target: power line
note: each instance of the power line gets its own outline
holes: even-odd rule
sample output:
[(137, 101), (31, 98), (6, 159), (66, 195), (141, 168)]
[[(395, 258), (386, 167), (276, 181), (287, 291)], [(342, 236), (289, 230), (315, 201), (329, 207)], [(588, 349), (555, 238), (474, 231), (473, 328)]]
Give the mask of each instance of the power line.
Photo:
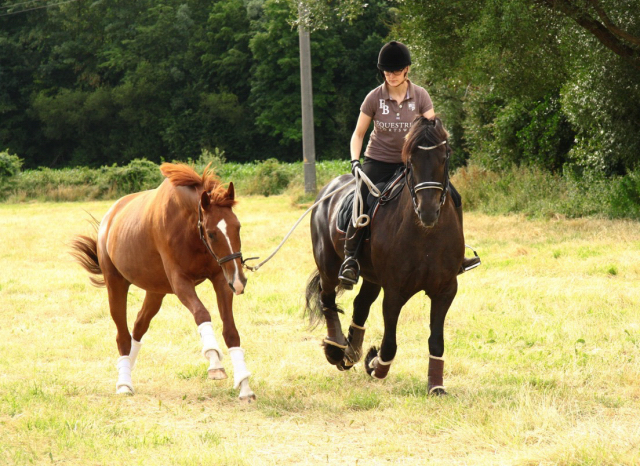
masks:
[[(53, 7), (77, 1), (78, 0), (69, 0), (65, 1), (53, 4), (45, 5), (28, 9), (20, 10), (20, 11), (1, 14), (0, 13), (0, 17), (18, 14), (30, 11), (36, 10)], [(15, 5), (10, 5), (12, 6), (21, 5), (19, 4), (13, 4)], [(31, 3), (29, 2), (24, 2), (27, 3)]]

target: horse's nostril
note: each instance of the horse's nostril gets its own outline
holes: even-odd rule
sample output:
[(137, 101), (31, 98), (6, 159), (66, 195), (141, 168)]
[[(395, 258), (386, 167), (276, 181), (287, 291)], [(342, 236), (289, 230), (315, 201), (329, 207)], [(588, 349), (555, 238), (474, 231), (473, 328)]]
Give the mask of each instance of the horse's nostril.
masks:
[(232, 291), (235, 295), (235, 289), (232, 283), (228, 283), (229, 286)]

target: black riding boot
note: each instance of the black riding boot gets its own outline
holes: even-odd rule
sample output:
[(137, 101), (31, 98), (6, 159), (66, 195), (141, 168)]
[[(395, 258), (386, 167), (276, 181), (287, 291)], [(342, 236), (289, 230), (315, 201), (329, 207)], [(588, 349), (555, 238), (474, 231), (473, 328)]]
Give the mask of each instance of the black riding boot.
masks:
[(359, 278), (360, 268), (357, 259), (358, 252), (359, 252), (365, 228), (356, 228), (350, 221), (349, 223), (346, 234), (344, 250), (345, 254), (345, 259), (340, 269), (338, 277), (344, 289), (352, 289), (353, 285), (357, 284)]
[[(478, 267), (481, 263), (480, 257), (474, 252), (475, 256), (471, 258), (464, 257), (462, 264), (458, 273), (458, 275), (463, 273), (474, 268)], [(456, 212), (459, 218), (461, 225), (461, 229), (463, 225), (463, 211), (462, 206), (456, 206)]]

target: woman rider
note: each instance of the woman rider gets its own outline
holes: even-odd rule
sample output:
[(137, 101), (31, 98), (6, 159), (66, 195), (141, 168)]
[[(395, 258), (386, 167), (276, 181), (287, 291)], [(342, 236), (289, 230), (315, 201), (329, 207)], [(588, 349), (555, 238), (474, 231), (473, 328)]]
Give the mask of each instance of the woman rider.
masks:
[[(412, 83), (408, 78), (411, 62), (410, 52), (403, 43), (392, 41), (382, 47), (379, 54), (377, 67), (383, 75), (385, 82), (367, 95), (361, 107), (357, 123), (350, 142), (352, 174), (361, 169), (374, 184), (388, 181), (399, 167), (403, 166), (401, 155), (405, 136), (409, 130), (415, 117), (421, 115), (429, 119), (436, 118), (431, 98), (425, 89)], [(364, 228), (357, 228), (349, 221), (345, 242), (345, 259), (340, 270), (339, 278), (344, 287), (349, 288), (358, 282), (359, 274), (359, 266), (356, 256)], [(454, 201), (457, 213), (462, 224), (462, 210), (460, 194), (450, 185), (451, 195)], [(373, 119), (374, 125), (365, 153), (364, 163), (360, 163), (360, 155), (365, 135)], [(480, 265), (478, 256), (463, 260), (460, 273)], [(367, 200), (368, 187), (363, 183), (362, 190), (362, 198)]]

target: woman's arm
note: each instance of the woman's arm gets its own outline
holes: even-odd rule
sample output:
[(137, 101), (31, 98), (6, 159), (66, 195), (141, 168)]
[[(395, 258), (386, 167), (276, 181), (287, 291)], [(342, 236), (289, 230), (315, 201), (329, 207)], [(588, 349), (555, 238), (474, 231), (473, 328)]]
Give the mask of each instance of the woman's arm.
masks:
[(351, 160), (359, 160), (362, 148), (364, 137), (368, 129), (372, 119), (371, 117), (362, 112), (360, 112), (355, 130), (354, 131), (350, 143), (350, 148)]

